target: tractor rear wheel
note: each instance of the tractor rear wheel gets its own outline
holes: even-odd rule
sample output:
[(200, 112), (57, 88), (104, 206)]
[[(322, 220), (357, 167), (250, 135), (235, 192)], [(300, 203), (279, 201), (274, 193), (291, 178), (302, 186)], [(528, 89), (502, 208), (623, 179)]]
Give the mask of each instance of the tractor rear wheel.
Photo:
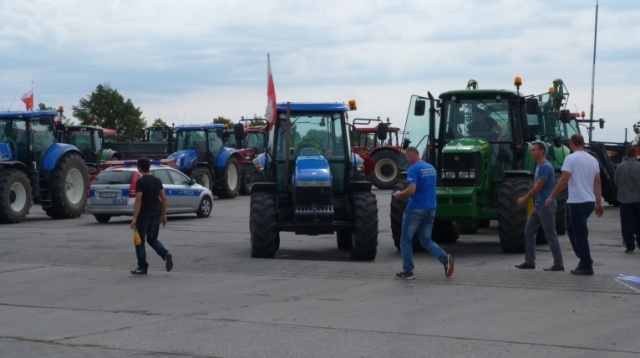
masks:
[(277, 216), (275, 195), (263, 192), (251, 193), (250, 210), (250, 223), (251, 257), (256, 258), (275, 258), (275, 253), (279, 247), (279, 235), (276, 228), (276, 224)]
[(220, 182), (220, 189), (216, 190), (216, 195), (220, 198), (233, 198), (238, 195), (241, 181), (240, 174), (239, 166), (236, 158), (233, 157), (228, 160), (224, 170), (220, 172), (221, 175), (217, 178)]
[(241, 169), (241, 177), (240, 190), (239, 188), (240, 195), (247, 195), (251, 194), (251, 189), (254, 183), (257, 174), (257, 170), (253, 164), (244, 164)]
[(210, 169), (206, 167), (195, 167), (191, 173), (191, 177), (199, 184), (203, 186), (208, 189), (212, 190), (213, 182), (213, 176)]
[(32, 189), (28, 178), (22, 171), (16, 170), (8, 170), (0, 173), (0, 222), (7, 223), (17, 223), (23, 221), (28, 214), (32, 203)]
[(499, 237), (501, 246), (504, 252), (515, 253), (520, 253), (524, 252), (525, 241), (524, 234), (524, 230), (527, 220), (527, 205), (523, 205), (519, 206), (515, 205), (518, 198), (525, 196), (530, 189), (532, 185), (530, 178), (507, 178), (504, 181), (500, 190), (498, 201), (499, 231)]
[(354, 260), (374, 260), (377, 252), (378, 238), (378, 209), (376, 196), (371, 192), (357, 192), (352, 195), (353, 205), (352, 204), (355, 221), (355, 230), (352, 241), (352, 246), (350, 249), (351, 258)]
[(371, 157), (374, 162), (374, 169), (369, 175), (369, 179), (378, 189), (392, 189), (398, 177), (400, 172), (397, 164), (400, 157), (400, 153), (391, 149), (383, 149), (373, 154)]
[(69, 154), (61, 158), (57, 166), (51, 174), (51, 179), (49, 183), (49, 190), (51, 198), (51, 206), (45, 209), (46, 214), (53, 218), (72, 218), (79, 217), (85, 209), (87, 196), (86, 195), (89, 178), (86, 166), (84, 162), (80, 156), (76, 154)]

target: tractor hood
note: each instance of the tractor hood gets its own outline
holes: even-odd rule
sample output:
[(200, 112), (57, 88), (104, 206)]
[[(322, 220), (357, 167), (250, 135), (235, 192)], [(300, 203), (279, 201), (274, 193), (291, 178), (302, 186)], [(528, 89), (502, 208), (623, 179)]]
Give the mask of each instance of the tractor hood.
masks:
[(175, 152), (169, 155), (167, 159), (174, 159), (176, 163), (176, 167), (181, 171), (185, 171), (192, 167), (196, 160), (197, 154), (195, 150), (186, 149), (188, 150), (183, 150)]
[(311, 187), (326, 186), (330, 186), (331, 184), (332, 178), (329, 167), (328, 161), (322, 156), (300, 156), (296, 161), (296, 166), (292, 184), (293, 182), (294, 187), (300, 187), (307, 186)]
[(14, 160), (15, 157), (11, 146), (11, 143), (7, 142), (0, 142), (0, 161), (10, 160)]
[(469, 153), (478, 152), (484, 149), (489, 147), (489, 143), (485, 140), (474, 138), (466, 138), (449, 141), (451, 142), (446, 143), (442, 151), (444, 153)]

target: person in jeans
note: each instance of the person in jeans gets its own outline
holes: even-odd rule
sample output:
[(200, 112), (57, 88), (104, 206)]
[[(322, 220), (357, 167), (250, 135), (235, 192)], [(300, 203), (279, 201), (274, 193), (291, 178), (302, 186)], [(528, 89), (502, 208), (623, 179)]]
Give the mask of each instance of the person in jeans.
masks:
[(585, 143), (582, 134), (573, 134), (570, 139), (570, 147), (573, 153), (566, 157), (562, 167), (562, 175), (550, 196), (545, 202), (545, 206), (549, 207), (557, 195), (568, 186), (568, 198), (567, 202), (569, 208), (567, 232), (574, 252), (580, 261), (576, 269), (570, 271), (575, 275), (593, 275), (593, 261), (591, 257), (588, 239), (588, 233), (587, 220), (595, 208), (596, 216), (601, 217), (604, 212), (601, 195), (601, 184), (598, 161), (584, 150)]
[(531, 147), (530, 154), (537, 164), (535, 169), (534, 178), (534, 187), (525, 195), (517, 199), (517, 205), (520, 206), (526, 203), (530, 198), (535, 197), (535, 202), (534, 209), (529, 218), (525, 227), (525, 259), (524, 263), (515, 266), (520, 269), (535, 269), (535, 263), (536, 255), (535, 248), (536, 242), (535, 235), (541, 225), (542, 226), (546, 237), (555, 263), (551, 267), (542, 269), (545, 271), (564, 271), (562, 255), (556, 229), (555, 217), (556, 209), (556, 202), (554, 199), (548, 207), (544, 205), (545, 201), (554, 189), (555, 181), (555, 174), (552, 166), (545, 156), (546, 149), (544, 143), (536, 142)]
[(171, 271), (173, 265), (172, 256), (158, 239), (160, 224), (164, 227), (167, 222), (166, 211), (167, 213), (167, 201), (161, 180), (155, 177), (150, 171), (150, 159), (143, 157), (137, 160), (137, 169), (143, 175), (136, 183), (136, 196), (133, 217), (130, 227), (137, 228), (141, 240), (141, 244), (135, 246), (138, 265), (136, 269), (130, 272), (135, 275), (146, 275), (149, 266), (146, 260), (145, 240), (155, 251), (166, 263), (166, 271)]
[(432, 231), (436, 209), (436, 170), (432, 165), (421, 160), (418, 150), (414, 147), (408, 147), (405, 151), (405, 157), (410, 166), (408, 171), (406, 183), (408, 187), (403, 190), (392, 194), (397, 200), (410, 199), (403, 215), (400, 248), (403, 264), (403, 270), (396, 274), (396, 278), (407, 280), (415, 279), (413, 259), (413, 236), (417, 232), (419, 236), (421, 245), (440, 261), (444, 266), (445, 276), (450, 277), (454, 271), (454, 257), (448, 254), (431, 240)]
[(624, 161), (617, 166), (614, 180), (618, 189), (617, 198), (620, 203), (620, 215), (622, 236), (626, 247), (626, 253), (632, 253), (635, 249), (636, 243), (640, 248), (640, 162), (637, 161), (637, 150), (634, 146), (626, 149), (626, 157)]

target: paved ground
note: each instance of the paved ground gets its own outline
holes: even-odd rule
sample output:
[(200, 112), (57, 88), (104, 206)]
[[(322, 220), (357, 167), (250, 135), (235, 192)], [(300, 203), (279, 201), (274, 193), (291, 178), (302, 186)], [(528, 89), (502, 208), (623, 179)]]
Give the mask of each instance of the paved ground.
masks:
[[(538, 246), (538, 270), (521, 272), (512, 266), (523, 261), (523, 256), (503, 254), (498, 244), (496, 223), (476, 235), (463, 235), (458, 243), (443, 247), (457, 257), (454, 277), (445, 280), (441, 265), (425, 252), (416, 254), (416, 281), (397, 282), (392, 275), (400, 269), (400, 259), (391, 241), (389, 225), (389, 191), (378, 190), (380, 227), (378, 255), (374, 262), (351, 262), (347, 253), (337, 250), (334, 236), (307, 237), (282, 234), (281, 249), (274, 261), (249, 258), (248, 197), (215, 201), (213, 217), (201, 220), (192, 215), (172, 217), (160, 237), (174, 255), (175, 267), (171, 273), (164, 272), (162, 259), (149, 252), (150, 274), (142, 278), (128, 274), (136, 263), (127, 217), (115, 218), (108, 224), (99, 224), (89, 215), (70, 220), (51, 220), (37, 207), (22, 224), (0, 226), (0, 357), (410, 357), (449, 356), (484, 357), (545, 356), (562, 357), (636, 357), (640, 352), (635, 333), (640, 325), (639, 285), (616, 280), (619, 274), (640, 276), (640, 253), (623, 254), (617, 208), (607, 207), (604, 218), (591, 217), (590, 228), (596, 276), (576, 277), (567, 272), (543, 272), (540, 268), (552, 265), (548, 246)], [(566, 236), (560, 237), (567, 269), (577, 265)]]

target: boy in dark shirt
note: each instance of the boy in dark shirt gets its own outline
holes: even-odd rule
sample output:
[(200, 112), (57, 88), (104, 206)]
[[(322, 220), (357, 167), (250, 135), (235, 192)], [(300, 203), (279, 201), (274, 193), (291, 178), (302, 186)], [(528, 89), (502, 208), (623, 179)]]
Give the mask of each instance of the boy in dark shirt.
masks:
[(166, 214), (167, 210), (167, 201), (161, 180), (155, 177), (150, 171), (150, 160), (144, 157), (137, 160), (137, 169), (143, 175), (136, 183), (136, 196), (133, 217), (131, 224), (131, 228), (137, 228), (141, 239), (141, 244), (135, 246), (138, 265), (136, 269), (130, 272), (135, 275), (147, 275), (148, 264), (146, 260), (145, 240), (166, 263), (166, 270), (170, 272), (173, 266), (172, 256), (158, 239), (160, 223), (164, 227), (167, 222)]

